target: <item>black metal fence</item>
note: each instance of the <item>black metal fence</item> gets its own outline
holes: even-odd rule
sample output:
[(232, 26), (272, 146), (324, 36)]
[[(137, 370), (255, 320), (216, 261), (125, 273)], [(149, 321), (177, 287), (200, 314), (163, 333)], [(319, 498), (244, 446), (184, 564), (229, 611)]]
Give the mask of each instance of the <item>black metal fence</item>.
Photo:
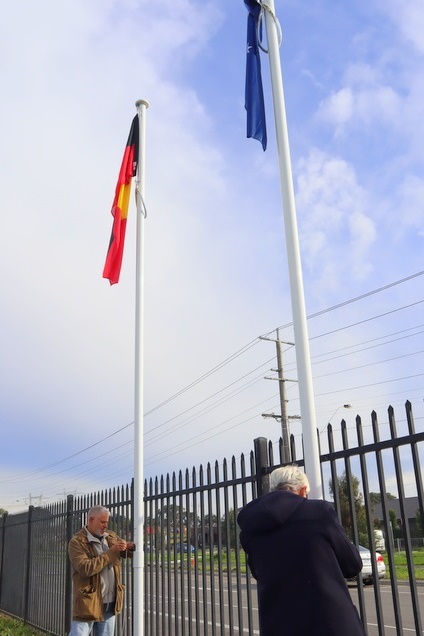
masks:
[[(30, 506), (27, 512), (14, 515), (3, 515), (0, 521), (0, 611), (22, 619), (28, 624), (54, 635), (63, 636), (68, 632), (71, 619), (71, 570), (67, 552), (67, 545), (70, 539), (84, 524), (88, 510), (95, 505), (103, 505), (111, 511), (110, 528), (130, 541), (132, 530), (132, 495), (128, 486), (76, 498), (69, 495), (65, 501), (45, 507)], [(131, 618), (130, 605), (128, 601), (118, 621), (117, 635), (130, 634)], [(127, 598), (131, 600), (132, 590), (131, 564), (123, 559), (123, 578), (127, 591)]]
[[(268, 491), (268, 474), (282, 463), (282, 441), (277, 449), (264, 438), (258, 438), (249, 456), (150, 480), (145, 485), (145, 541), (144, 548), (145, 636), (259, 635), (256, 586), (246, 566), (244, 553), (240, 548), (236, 519), (238, 510), (250, 500)], [(405, 511), (405, 479), (417, 495), (418, 513), (424, 519), (422, 476), (420, 458), (424, 434), (415, 432), (411, 404), (406, 404), (407, 435), (398, 437), (393, 409), (389, 408), (387, 421), (382, 428), (374, 411), (371, 415), (371, 425), (364, 425), (357, 416), (354, 441), (343, 419), (341, 423), (340, 444), (330, 424), (327, 429), (328, 452), (321, 452), (323, 484), (330, 483), (336, 511), (356, 544), (365, 543), (371, 552), (374, 583), (372, 588), (364, 588), (361, 580), (349, 586), (369, 636), (409, 632), (422, 634), (420, 599), (413, 560), (412, 541)], [(126, 539), (132, 539), (132, 492), (129, 486), (78, 498), (69, 496), (66, 501), (43, 508), (31, 508), (25, 513), (0, 518), (0, 609), (56, 636), (65, 636), (71, 617), (71, 576), (66, 542), (84, 524), (87, 511), (93, 505), (102, 504), (111, 510), (110, 527)], [(408, 580), (401, 583), (397, 580), (395, 558), (398, 545), (393, 539), (387, 474), (390, 478), (390, 490), (395, 489), (403, 522), (399, 531), (404, 548)], [(385, 582), (378, 579), (374, 541), (374, 506), (376, 498), (380, 500), (383, 518), (381, 525), (386, 541), (385, 559), (388, 571)], [(126, 604), (117, 624), (116, 636), (130, 636), (132, 632), (132, 565), (125, 562), (123, 573), (126, 586)], [(303, 460), (297, 457), (295, 439), (291, 437), (291, 460), (302, 466)], [(388, 429), (386, 439), (380, 440), (380, 428)], [(365, 426), (369, 440), (364, 441)]]

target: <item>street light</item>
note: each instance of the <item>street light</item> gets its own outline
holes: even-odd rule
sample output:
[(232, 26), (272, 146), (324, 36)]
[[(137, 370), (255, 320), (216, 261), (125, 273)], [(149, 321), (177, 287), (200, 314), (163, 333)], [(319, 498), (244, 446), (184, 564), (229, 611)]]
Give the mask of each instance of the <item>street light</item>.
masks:
[(352, 405), (348, 403), (349, 404), (345, 404), (338, 407), (330, 418), (328, 422), (329, 423), (330, 423), (332, 418), (336, 415), (339, 410), (343, 408), (346, 409), (351, 409), (352, 407)]
[(342, 409), (351, 409), (352, 407), (353, 406), (349, 403), (338, 406), (337, 408), (329, 419), (328, 422), (323, 428), (320, 433), (322, 433), (331, 421), (338, 411)]

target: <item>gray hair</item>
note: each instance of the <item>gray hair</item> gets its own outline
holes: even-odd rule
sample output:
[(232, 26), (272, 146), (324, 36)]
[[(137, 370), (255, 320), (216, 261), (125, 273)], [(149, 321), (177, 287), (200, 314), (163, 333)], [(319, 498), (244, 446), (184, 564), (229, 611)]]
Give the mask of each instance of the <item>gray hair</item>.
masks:
[(308, 479), (306, 475), (296, 464), (292, 464), (274, 470), (270, 475), (270, 491), (281, 490), (293, 492), (297, 494), (301, 488), (306, 487), (309, 493), (310, 488)]
[(91, 507), (89, 511), (88, 512), (88, 519), (91, 517), (98, 517), (99, 515), (107, 513), (110, 517), (110, 511), (106, 508), (104, 506), (98, 505), (94, 505), (96, 506)]

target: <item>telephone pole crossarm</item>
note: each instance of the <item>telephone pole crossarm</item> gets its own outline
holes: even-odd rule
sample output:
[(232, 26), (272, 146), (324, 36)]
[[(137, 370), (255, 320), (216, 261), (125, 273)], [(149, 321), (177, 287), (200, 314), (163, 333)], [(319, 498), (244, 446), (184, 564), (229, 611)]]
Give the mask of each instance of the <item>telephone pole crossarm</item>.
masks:
[(283, 462), (291, 462), (291, 456), (289, 442), (290, 431), (289, 428), (289, 417), (287, 413), (287, 405), (288, 401), (286, 395), (286, 382), (297, 382), (297, 380), (291, 380), (284, 377), (283, 370), (283, 358), (282, 343), (293, 347), (295, 343), (287, 342), (282, 342), (279, 338), (279, 329), (276, 330), (276, 339), (265, 336), (261, 336), (260, 339), (271, 341), (276, 343), (277, 363), (277, 369), (278, 377), (265, 377), (265, 379), (279, 380), (279, 388), (281, 415), (279, 416), (270, 415), (281, 420), (282, 454), (282, 458)]

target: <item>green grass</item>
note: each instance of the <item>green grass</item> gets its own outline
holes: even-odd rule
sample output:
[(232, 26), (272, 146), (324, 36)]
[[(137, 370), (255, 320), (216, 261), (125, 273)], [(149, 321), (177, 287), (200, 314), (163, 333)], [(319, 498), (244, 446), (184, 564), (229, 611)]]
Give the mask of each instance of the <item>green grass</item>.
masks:
[[(220, 557), (216, 551), (211, 552), (208, 548), (204, 553), (199, 549), (197, 554), (185, 553), (178, 555), (175, 563), (173, 553), (163, 555), (164, 559), (162, 563), (164, 567), (179, 567), (183, 561), (184, 567), (188, 567), (188, 562), (198, 570), (210, 572), (211, 568), (217, 571), (227, 572), (228, 569), (235, 572), (237, 565), (235, 551), (231, 549), (228, 563), (227, 553), (224, 547)], [(401, 581), (409, 579), (405, 552), (395, 552), (394, 557), (397, 579)], [(424, 581), (424, 550), (417, 550), (412, 552), (416, 579)], [(239, 555), (239, 566), (242, 573), (246, 573), (246, 555), (242, 549)], [(387, 553), (382, 553), (386, 564), (386, 579), (389, 578), (390, 571), (388, 562)], [(153, 565), (155, 562), (153, 557), (150, 561), (150, 555), (147, 555), (146, 562)]]
[(0, 615), (0, 632), (1, 636), (42, 636), (41, 632), (29, 627), (24, 625), (19, 621), (3, 615)]
[[(395, 552), (394, 557), (397, 578), (399, 581), (404, 580), (409, 580), (408, 570), (406, 556), (406, 552)], [(418, 551), (413, 551), (412, 553), (415, 575), (416, 580), (424, 580), (424, 551), (420, 550)], [(389, 566), (387, 556), (383, 555), (385, 560), (387, 572), (387, 579), (389, 576), (390, 569)]]
[[(205, 550), (204, 559), (201, 550), (198, 551), (197, 556), (194, 554), (188, 554), (178, 555), (177, 562), (179, 566), (182, 560), (186, 568), (190, 559), (191, 566), (204, 571), (211, 571), (211, 562), (212, 566), (215, 571), (227, 572), (228, 569), (234, 572), (237, 568), (237, 563), (234, 550), (230, 550), (230, 560), (228, 564), (226, 549), (223, 549), (220, 558), (216, 551), (211, 555), (209, 550)], [(406, 558), (405, 552), (395, 552), (394, 557), (397, 579), (400, 581), (409, 580)], [(412, 552), (416, 581), (424, 580), (424, 550), (418, 550)], [(239, 566), (242, 573), (245, 573), (247, 567), (245, 554), (241, 549), (239, 557)], [(386, 553), (382, 554), (386, 564), (386, 579), (389, 579), (390, 570)], [(169, 564), (172, 567), (176, 567), (172, 555), (170, 555)], [(168, 563), (165, 557), (165, 568)]]
[[(187, 553), (177, 554), (175, 559), (172, 551), (168, 553), (166, 552), (162, 555), (159, 551), (159, 561), (163, 567), (179, 567), (182, 562), (186, 569), (190, 563), (191, 567), (195, 567), (199, 570), (209, 572), (212, 568), (217, 571), (227, 572), (229, 568), (234, 572), (237, 568), (236, 552), (232, 549), (228, 558), (226, 549), (224, 547), (219, 557), (218, 552), (208, 548), (203, 551), (200, 549), (195, 553)], [(239, 557), (240, 570), (244, 573), (246, 572), (246, 556), (243, 550), (240, 550)], [(145, 561), (147, 565), (155, 565), (154, 552), (151, 556), (148, 552), (145, 556)]]

